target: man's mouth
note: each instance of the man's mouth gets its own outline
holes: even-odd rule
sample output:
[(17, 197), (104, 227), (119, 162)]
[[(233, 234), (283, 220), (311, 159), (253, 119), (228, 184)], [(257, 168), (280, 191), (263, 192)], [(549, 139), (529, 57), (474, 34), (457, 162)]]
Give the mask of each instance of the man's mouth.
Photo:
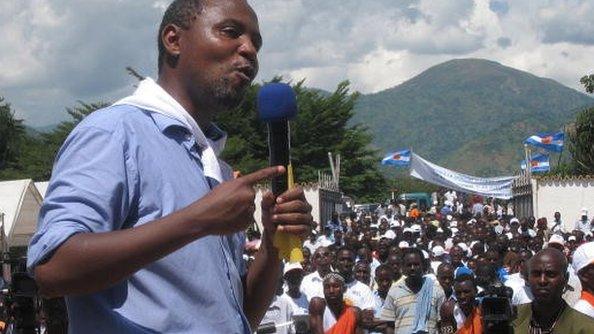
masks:
[(246, 81), (250, 82), (254, 79), (255, 75), (255, 70), (253, 66), (249, 65), (240, 65), (242, 66), (238, 66), (234, 69), (244, 81)]

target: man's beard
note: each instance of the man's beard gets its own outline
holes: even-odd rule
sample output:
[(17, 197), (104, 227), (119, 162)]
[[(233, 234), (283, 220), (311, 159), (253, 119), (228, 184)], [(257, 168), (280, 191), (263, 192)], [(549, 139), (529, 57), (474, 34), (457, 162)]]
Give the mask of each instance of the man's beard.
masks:
[(228, 77), (220, 77), (210, 85), (205, 93), (211, 100), (214, 107), (220, 110), (230, 110), (239, 106), (243, 99), (249, 85), (242, 86), (236, 88), (232, 86)]

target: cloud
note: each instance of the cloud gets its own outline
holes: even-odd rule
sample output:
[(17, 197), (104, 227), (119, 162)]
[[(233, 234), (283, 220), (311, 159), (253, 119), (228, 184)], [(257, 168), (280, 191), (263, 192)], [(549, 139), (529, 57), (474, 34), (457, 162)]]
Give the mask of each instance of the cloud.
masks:
[[(331, 91), (339, 81), (350, 80), (353, 88), (364, 93), (377, 92), (403, 82), (431, 66), (453, 58), (485, 58), (556, 80), (579, 90), (579, 77), (591, 71), (591, 55), (594, 51), (594, 5), (591, 1), (537, 0), (514, 1), (496, 0), (466, 0), (446, 1), (424, 0), (376, 0), (372, 1), (338, 0), (249, 0), (258, 15), (264, 42), (260, 55), (261, 69), (257, 81), (267, 80), (279, 74), (294, 80), (306, 79), (306, 84)], [(161, 16), (170, 0), (86, 0), (21, 0), (0, 2), (0, 28), (4, 32), (0, 44), (0, 94), (13, 104), (19, 117), (25, 118), (27, 124), (40, 125), (54, 123), (67, 116), (63, 109), (81, 100), (89, 102), (114, 100), (132, 91), (135, 80), (126, 74), (124, 67), (132, 66), (145, 75), (156, 76), (156, 33)]]
[(509, 38), (505, 37), (501, 37), (497, 39), (497, 43), (500, 47), (504, 49), (510, 46), (511, 45), (511, 41)]
[(506, 15), (509, 10), (509, 6), (507, 2), (506, 1), (498, 0), (492, 0), (489, 2), (489, 6), (490, 10), (491, 10), (499, 15)]
[(545, 43), (555, 43), (566, 42), (576, 44), (594, 45), (594, 22), (592, 19), (594, 16), (594, 3), (591, 1), (567, 1), (554, 6), (542, 7), (537, 11), (538, 21), (538, 27), (542, 34), (542, 41)]

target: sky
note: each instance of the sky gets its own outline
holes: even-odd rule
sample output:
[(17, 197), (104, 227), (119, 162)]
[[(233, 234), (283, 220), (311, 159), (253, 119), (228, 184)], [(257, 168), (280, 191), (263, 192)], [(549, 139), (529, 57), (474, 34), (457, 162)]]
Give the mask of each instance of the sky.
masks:
[[(580, 91), (579, 77), (594, 72), (594, 0), (352, 0), (249, 0), (258, 15), (264, 45), (259, 54), (260, 72), (255, 81), (266, 81), (277, 75), (295, 81), (304, 79), (307, 86), (333, 91), (339, 82), (349, 79), (352, 89), (365, 93), (377, 92), (398, 85), (432, 66), (454, 58), (485, 58), (543, 77), (550, 78)], [(12, 106), (18, 119), (24, 119), (25, 124), (36, 127), (54, 124), (69, 117), (65, 108), (76, 106), (78, 102), (114, 101), (133, 92), (136, 80), (125, 71), (126, 66), (131, 66), (144, 75), (156, 78), (156, 34), (162, 15), (170, 0), (1, 0), (0, 9), (0, 93)]]

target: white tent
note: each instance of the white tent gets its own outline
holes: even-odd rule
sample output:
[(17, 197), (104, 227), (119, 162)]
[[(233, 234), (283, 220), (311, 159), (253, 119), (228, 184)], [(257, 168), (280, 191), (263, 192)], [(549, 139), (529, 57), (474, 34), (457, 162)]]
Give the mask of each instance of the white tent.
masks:
[(35, 182), (34, 184), (42, 198), (44, 199), (49, 183), (49, 181), (45, 181), (43, 182)]
[(23, 179), (25, 180), (4, 181), (0, 183), (0, 211), (3, 215), (3, 226), (5, 235), (6, 235), (9, 247), (22, 246), (27, 246), (31, 237), (36, 230), (39, 212), (43, 199), (31, 179)]

